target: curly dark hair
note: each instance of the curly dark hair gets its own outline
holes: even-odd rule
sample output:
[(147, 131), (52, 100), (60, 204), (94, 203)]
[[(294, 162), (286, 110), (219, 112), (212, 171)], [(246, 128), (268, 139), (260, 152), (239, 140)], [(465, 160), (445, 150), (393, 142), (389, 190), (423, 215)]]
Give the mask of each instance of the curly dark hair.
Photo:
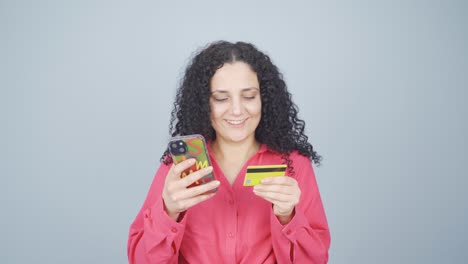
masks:
[[(289, 155), (292, 151), (296, 150), (302, 155), (306, 156), (318, 166), (322, 158), (314, 150), (312, 145), (308, 141), (308, 137), (304, 134), (305, 122), (298, 118), (298, 108), (293, 102), (282, 75), (268, 56), (260, 51), (253, 44), (242, 42), (231, 43), (226, 41), (218, 41), (208, 45), (195, 55), (187, 67), (178, 89), (171, 116), (169, 131), (172, 136), (195, 134), (202, 134), (207, 141), (213, 140), (217, 137), (210, 121), (210, 106), (209, 102), (211, 94), (210, 81), (216, 71), (226, 63), (232, 63), (238, 61), (248, 64), (257, 75), (259, 81), (262, 110), (261, 119), (255, 133), (256, 141), (265, 144), (268, 148), (281, 154), (291, 173), (295, 174)], [(172, 160), (166, 149), (161, 159), (165, 164), (171, 164)]]

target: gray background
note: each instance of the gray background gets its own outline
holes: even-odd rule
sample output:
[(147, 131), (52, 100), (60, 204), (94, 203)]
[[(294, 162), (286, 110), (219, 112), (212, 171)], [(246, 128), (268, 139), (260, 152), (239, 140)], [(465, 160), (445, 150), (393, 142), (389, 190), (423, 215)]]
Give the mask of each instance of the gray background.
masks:
[(0, 1), (1, 175), (0, 259), (2, 263), (126, 263), (126, 246), (128, 230), (144, 199), (168, 138), (167, 127), (178, 80), (192, 52), (209, 42), (220, 39), (250, 41), (269, 54), (282, 71), (307, 126), (307, 135), (325, 160), (316, 172), (332, 235), (329, 263), (463, 263), (468, 257), (467, 181), (464, 166), (467, 162), (467, 90), (468, 84), (467, 1), (306, 1), (285, 3), (281, 1), (199, 1), (166, 3), (154, 1)]

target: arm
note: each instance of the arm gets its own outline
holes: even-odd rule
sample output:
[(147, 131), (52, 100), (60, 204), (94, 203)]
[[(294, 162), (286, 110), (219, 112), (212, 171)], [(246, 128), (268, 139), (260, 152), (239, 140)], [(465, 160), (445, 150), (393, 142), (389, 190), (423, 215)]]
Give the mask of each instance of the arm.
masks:
[(181, 178), (181, 173), (195, 163), (195, 159), (188, 159), (170, 168), (166, 165), (162, 164), (155, 176), (149, 192), (142, 208), (136, 218), (130, 229), (128, 244), (128, 252), (129, 262), (133, 264), (146, 263), (177, 263), (180, 247), (185, 229), (186, 221), (184, 213), (187, 209), (214, 196), (215, 192), (207, 193), (209, 191), (219, 186), (219, 181), (214, 181), (191, 188), (186, 188), (194, 182), (200, 179), (212, 171), (211, 166), (192, 173), (185, 177)]
[(272, 211), (270, 220), (271, 224), (272, 241), (273, 247), (278, 263), (328, 263), (328, 250), (330, 246), (330, 235), (328, 225), (311, 162), (306, 158), (301, 157), (296, 167), (296, 179), (301, 190), (301, 196), (299, 202), (295, 207), (292, 218), (289, 223), (282, 225), (276, 215)]
[(147, 196), (143, 205), (136, 218), (130, 228), (127, 249), (129, 263), (133, 264), (154, 263), (177, 263), (178, 253), (185, 228), (185, 223), (184, 219), (179, 223), (171, 219), (164, 210), (164, 205), (162, 197), (162, 192), (165, 182), (165, 178), (168, 173), (170, 166), (162, 163), (154, 178)]

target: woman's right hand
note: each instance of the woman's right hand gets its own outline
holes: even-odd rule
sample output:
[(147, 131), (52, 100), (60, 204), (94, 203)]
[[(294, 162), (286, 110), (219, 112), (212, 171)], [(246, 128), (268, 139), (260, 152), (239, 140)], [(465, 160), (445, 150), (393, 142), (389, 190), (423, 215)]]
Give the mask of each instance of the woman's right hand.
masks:
[(195, 163), (195, 159), (188, 159), (180, 163), (171, 167), (166, 178), (162, 196), (166, 213), (174, 220), (176, 221), (180, 214), (191, 207), (212, 197), (216, 194), (215, 193), (203, 194), (219, 186), (220, 182), (216, 180), (211, 182), (194, 187), (188, 188), (187, 187), (211, 172), (212, 172), (212, 167), (210, 166), (190, 174), (183, 178), (180, 177), (182, 172), (191, 167)]

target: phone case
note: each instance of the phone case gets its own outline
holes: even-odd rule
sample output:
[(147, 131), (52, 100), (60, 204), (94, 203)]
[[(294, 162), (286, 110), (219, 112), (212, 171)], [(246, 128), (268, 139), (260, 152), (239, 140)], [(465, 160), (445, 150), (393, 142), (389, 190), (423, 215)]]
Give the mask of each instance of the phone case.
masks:
[[(191, 173), (197, 171), (206, 167), (211, 166), (211, 162), (208, 153), (205, 140), (202, 135), (195, 134), (195, 135), (178, 136), (171, 139), (169, 143), (169, 151), (171, 154), (174, 163), (177, 164), (187, 159), (193, 158), (197, 159), (194, 165), (183, 172), (182, 171), (181, 178), (185, 177)], [(196, 181), (188, 187), (192, 187), (196, 186), (215, 180), (213, 173), (211, 173)], [(218, 189), (214, 189), (209, 192), (214, 192)]]

